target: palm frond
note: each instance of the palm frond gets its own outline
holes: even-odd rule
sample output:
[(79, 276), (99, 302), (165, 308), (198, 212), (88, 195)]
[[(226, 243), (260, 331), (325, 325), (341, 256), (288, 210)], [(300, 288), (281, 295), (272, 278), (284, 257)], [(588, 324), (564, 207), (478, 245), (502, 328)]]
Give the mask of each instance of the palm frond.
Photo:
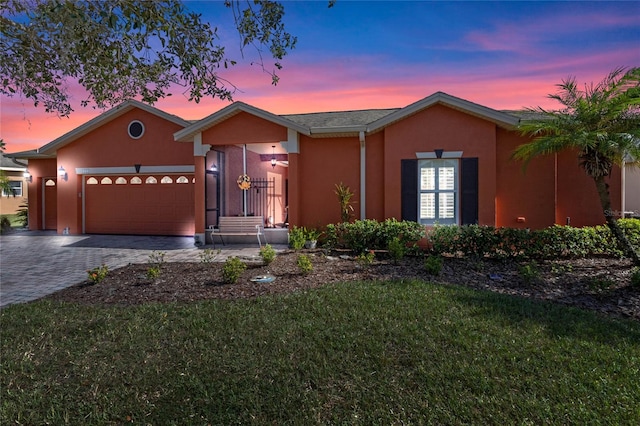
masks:
[(532, 138), (531, 142), (518, 147), (512, 154), (512, 158), (524, 161), (526, 166), (531, 159), (537, 156), (555, 153), (569, 149), (577, 150), (580, 157), (580, 163), (591, 177), (610, 173), (612, 164), (622, 164), (625, 157), (630, 155), (637, 159), (640, 153), (640, 67), (627, 69), (620, 67), (610, 72), (599, 84), (587, 84), (581, 91), (574, 77), (569, 77), (557, 85), (558, 93), (550, 94), (549, 98), (556, 100), (562, 105), (562, 109), (551, 111), (539, 107), (526, 109), (541, 118), (522, 122), (519, 128), (522, 135)]

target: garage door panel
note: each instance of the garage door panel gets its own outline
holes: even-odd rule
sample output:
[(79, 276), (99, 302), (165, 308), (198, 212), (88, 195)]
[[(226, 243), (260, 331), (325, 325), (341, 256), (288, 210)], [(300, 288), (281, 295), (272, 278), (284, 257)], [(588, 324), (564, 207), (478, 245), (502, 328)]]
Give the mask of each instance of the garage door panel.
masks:
[(193, 176), (186, 175), (189, 183), (175, 183), (175, 179), (170, 183), (160, 183), (162, 176), (154, 176), (158, 183), (153, 184), (145, 183), (148, 176), (138, 176), (143, 184), (131, 184), (131, 177), (127, 177), (127, 184), (101, 184), (101, 177), (94, 177), (98, 183), (93, 185), (85, 184), (85, 227), (87, 233), (126, 234), (155, 235), (194, 235), (194, 193)]

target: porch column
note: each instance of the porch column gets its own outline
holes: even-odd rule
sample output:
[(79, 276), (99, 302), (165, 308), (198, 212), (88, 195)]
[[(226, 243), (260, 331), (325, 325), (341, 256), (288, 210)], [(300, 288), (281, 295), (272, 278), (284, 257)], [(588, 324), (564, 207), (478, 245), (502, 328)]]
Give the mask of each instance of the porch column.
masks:
[(291, 228), (293, 225), (300, 226), (300, 220), (301, 218), (300, 209), (301, 187), (300, 183), (301, 179), (300, 173), (299, 162), (300, 148), (299, 135), (295, 129), (287, 129), (287, 141), (280, 141), (281, 145), (285, 148), (288, 154), (289, 167), (288, 176), (289, 181), (288, 188), (288, 220)]
[(195, 168), (194, 205), (194, 242), (197, 244), (205, 244), (205, 227), (206, 219), (205, 215), (206, 205), (205, 199), (206, 161), (206, 155), (211, 146), (202, 144), (202, 136), (199, 132), (194, 138), (194, 164)]

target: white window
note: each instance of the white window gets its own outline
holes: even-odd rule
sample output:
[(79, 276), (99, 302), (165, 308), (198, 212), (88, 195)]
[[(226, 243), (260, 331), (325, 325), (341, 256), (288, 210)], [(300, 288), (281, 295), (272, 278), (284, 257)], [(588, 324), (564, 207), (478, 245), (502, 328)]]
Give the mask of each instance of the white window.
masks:
[(12, 191), (8, 193), (3, 190), (2, 191), (2, 196), (9, 196), (22, 197), (23, 193), (22, 181), (17, 181), (9, 180), (8, 184)]
[(457, 224), (459, 215), (458, 212), (459, 196), (458, 191), (458, 159), (430, 159), (419, 161), (419, 187), (418, 214), (419, 222), (423, 224)]

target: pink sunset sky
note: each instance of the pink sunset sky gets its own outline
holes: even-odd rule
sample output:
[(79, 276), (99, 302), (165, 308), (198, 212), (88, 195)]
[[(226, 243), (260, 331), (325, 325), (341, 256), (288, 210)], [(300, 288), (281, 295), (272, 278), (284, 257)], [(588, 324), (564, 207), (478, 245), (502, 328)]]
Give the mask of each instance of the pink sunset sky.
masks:
[[(270, 77), (257, 66), (250, 65), (249, 52), (244, 59), (233, 48), (239, 44), (232, 28), (230, 15), (220, 2), (185, 2), (189, 8), (197, 11), (219, 28), (220, 41), (227, 46), (229, 55), (240, 63), (222, 75), (238, 87), (233, 100), (242, 101), (277, 114), (381, 108), (404, 107), (439, 90), (498, 110), (540, 106), (552, 108), (559, 106), (546, 98), (564, 78), (575, 76), (580, 83), (598, 82), (614, 68), (640, 66), (640, 2), (394, 2), (338, 1), (332, 9), (323, 1), (284, 2), (286, 29), (298, 37), (298, 46), (284, 59), (278, 86), (271, 85)], [(78, 105), (85, 96), (82, 89), (69, 82), (78, 104), (69, 118), (60, 118), (32, 105), (30, 101), (16, 97), (0, 97), (0, 137), (7, 143), (7, 153), (38, 148), (100, 114), (101, 110)], [(207, 99), (198, 104), (190, 102), (177, 87), (173, 95), (156, 103), (156, 107), (189, 120), (202, 118), (228, 105), (225, 101)]]

